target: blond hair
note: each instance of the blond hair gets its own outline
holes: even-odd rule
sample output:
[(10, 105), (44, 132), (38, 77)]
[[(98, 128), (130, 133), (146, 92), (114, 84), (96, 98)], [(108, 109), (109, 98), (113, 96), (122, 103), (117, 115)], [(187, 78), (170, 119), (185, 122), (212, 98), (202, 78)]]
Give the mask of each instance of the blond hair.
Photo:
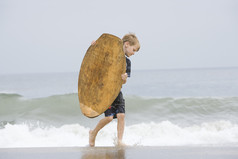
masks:
[(134, 33), (128, 33), (130, 34), (126, 34), (122, 39), (124, 45), (125, 42), (130, 42), (128, 43), (132, 46), (136, 46), (137, 48), (136, 52), (137, 50), (138, 52), (140, 48), (140, 44), (139, 41)]

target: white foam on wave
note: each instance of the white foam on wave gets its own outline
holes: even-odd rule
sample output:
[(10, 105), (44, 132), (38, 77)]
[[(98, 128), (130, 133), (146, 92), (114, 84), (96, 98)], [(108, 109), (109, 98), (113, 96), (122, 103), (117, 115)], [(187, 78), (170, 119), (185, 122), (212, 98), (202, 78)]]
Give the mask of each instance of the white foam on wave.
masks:
[[(207, 123), (204, 123), (200, 125), (195, 125), (187, 127), (181, 127), (172, 123), (168, 121), (164, 121), (159, 123), (144, 123), (128, 126), (125, 128), (124, 141), (127, 145), (152, 146), (173, 146), (196, 145), (230, 145), (228, 144), (237, 145), (238, 143), (238, 125), (233, 124), (229, 121), (219, 121)], [(83, 147), (88, 145), (88, 136), (89, 128), (86, 128), (78, 124), (69, 125), (65, 125), (61, 127), (57, 128), (53, 127), (49, 128), (41, 128), (39, 127), (31, 130), (28, 125), (24, 124), (15, 125), (7, 124), (4, 129), (0, 129), (0, 148), (25, 147), (59, 147), (78, 146)], [(114, 146), (116, 138), (116, 126), (117, 126), (116, 122), (112, 122), (101, 130), (98, 135), (96, 141), (96, 146)]]
[(146, 146), (173, 146), (194, 145), (221, 145), (238, 144), (238, 125), (233, 124), (228, 121), (220, 121), (208, 123), (204, 123), (200, 125), (196, 125), (188, 127), (180, 127), (168, 121), (165, 121), (160, 123), (156, 123), (144, 124), (134, 125), (128, 128), (127, 131), (130, 136), (126, 136), (125, 140), (130, 140), (130, 144), (134, 144)]

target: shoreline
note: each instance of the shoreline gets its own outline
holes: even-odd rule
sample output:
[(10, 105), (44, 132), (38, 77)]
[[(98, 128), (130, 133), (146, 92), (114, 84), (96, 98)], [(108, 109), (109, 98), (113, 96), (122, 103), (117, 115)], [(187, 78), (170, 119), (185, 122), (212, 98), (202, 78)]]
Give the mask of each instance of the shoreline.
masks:
[(203, 158), (214, 159), (233, 159), (238, 158), (238, 147), (232, 146), (200, 146), (202, 147), (194, 146), (160, 146), (162, 147), (156, 146), (157, 147), (149, 146), (138, 146), (134, 147), (35, 147), (29, 148), (31, 147), (25, 148), (0, 148), (0, 159), (15, 159), (13, 158), (22, 159), (28, 159), (32, 158), (43, 159), (53, 158), (68, 159), (68, 158), (73, 159), (80, 159), (78, 158), (85, 159), (103, 159), (105, 158), (110, 159), (119, 158), (124, 159), (124, 158), (128, 159), (149, 158), (156, 159), (160, 158), (173, 159), (199, 159)]

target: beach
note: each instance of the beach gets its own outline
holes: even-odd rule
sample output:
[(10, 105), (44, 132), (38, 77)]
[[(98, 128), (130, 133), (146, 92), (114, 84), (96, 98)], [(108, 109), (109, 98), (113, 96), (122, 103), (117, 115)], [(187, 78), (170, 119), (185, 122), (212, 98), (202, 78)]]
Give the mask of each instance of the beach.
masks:
[(4, 148), (0, 149), (0, 159), (50, 159), (56, 158), (59, 159), (119, 159), (138, 159), (143, 158), (158, 159), (162, 158), (171, 159), (238, 159), (238, 147), (192, 147), (182, 146), (180, 147), (126, 147), (122, 148), (116, 147), (96, 147), (92, 148), (88, 147), (56, 147), (46, 148), (48, 147), (42, 148)]

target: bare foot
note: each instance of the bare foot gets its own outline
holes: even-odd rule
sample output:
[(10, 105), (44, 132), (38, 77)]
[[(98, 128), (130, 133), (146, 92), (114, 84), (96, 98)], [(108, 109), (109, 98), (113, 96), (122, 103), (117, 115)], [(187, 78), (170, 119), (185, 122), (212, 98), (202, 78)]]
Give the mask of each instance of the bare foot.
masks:
[(121, 141), (118, 141), (117, 146), (122, 147), (128, 146), (126, 144)]
[(90, 130), (89, 133), (89, 143), (90, 147), (94, 147), (95, 145), (95, 135), (93, 134), (93, 130)]

